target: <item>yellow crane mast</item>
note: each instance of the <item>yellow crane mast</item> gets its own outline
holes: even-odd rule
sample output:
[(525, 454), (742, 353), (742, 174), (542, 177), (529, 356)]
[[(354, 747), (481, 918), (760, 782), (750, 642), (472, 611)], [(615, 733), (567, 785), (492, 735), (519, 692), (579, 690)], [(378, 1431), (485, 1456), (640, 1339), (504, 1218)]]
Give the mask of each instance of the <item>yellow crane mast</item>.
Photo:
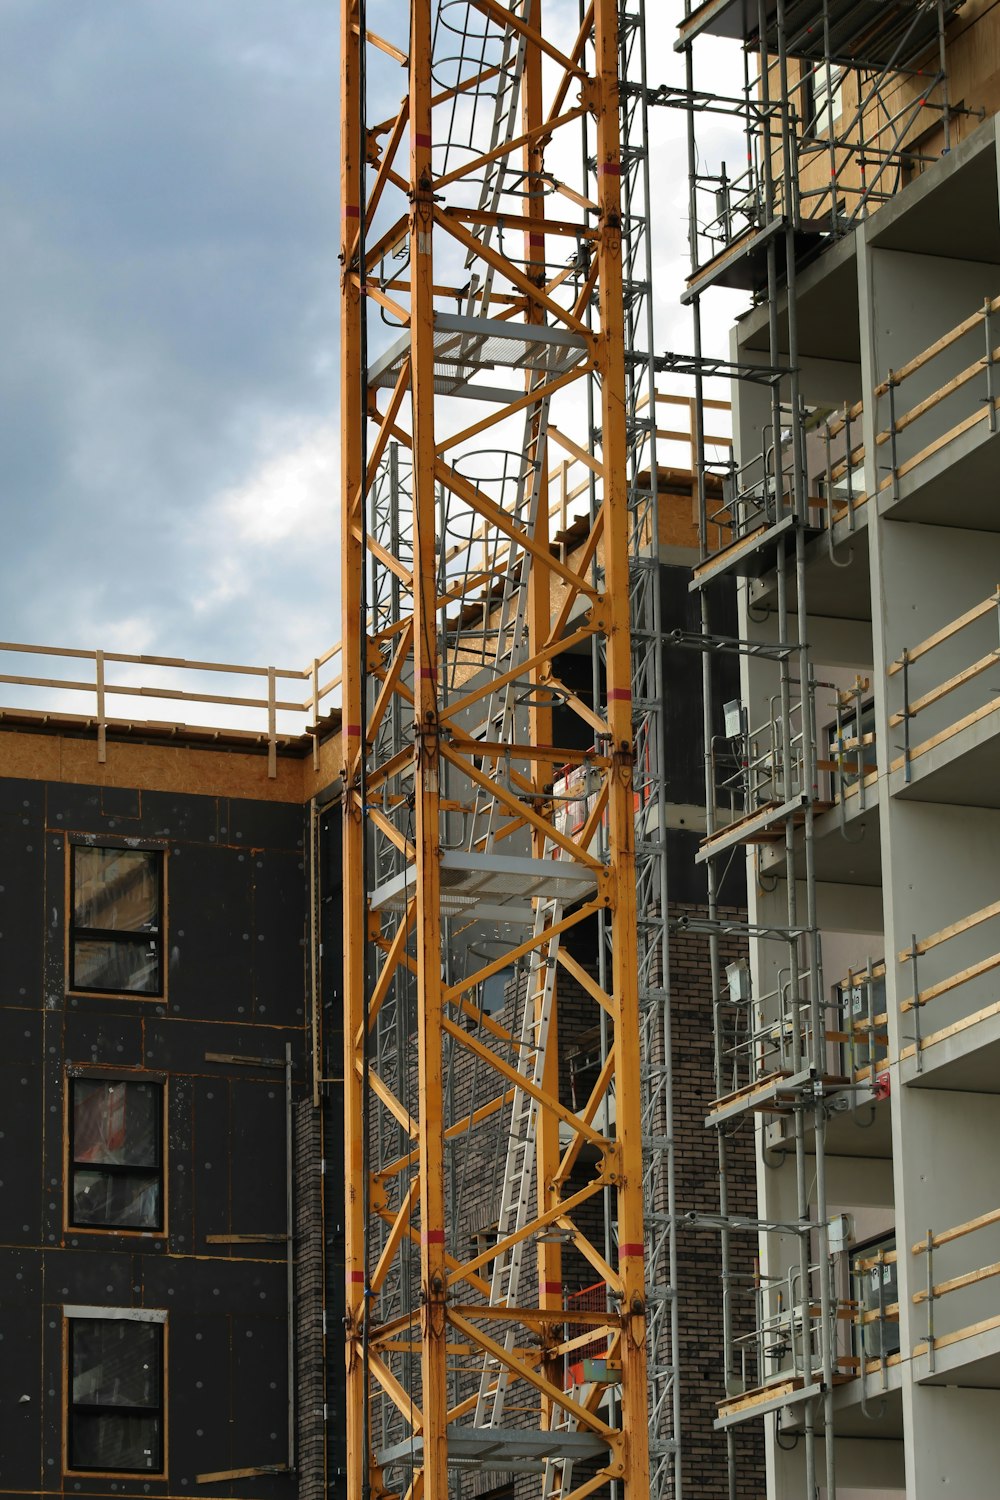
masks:
[[(543, 16), (543, 0), (417, 0), (376, 8), (384, 35), (370, 29), (363, 0), (341, 0), (343, 802), (344, 806), (347, 1407), (348, 1493), (442, 1500), (460, 1492), (469, 1470), (538, 1474), (538, 1495), (579, 1500), (616, 1480), (624, 1500), (648, 1500), (649, 1475), (631, 680), (628, 461), (622, 259), (617, 0), (592, 0), (567, 30), (563, 5)], [(605, 1038), (598, 1070), (583, 1100), (568, 1101), (560, 1081), (553, 989), (568, 974)], [(471, 1239), (450, 1183), (462, 1152), (472, 1177), (490, 1130), (498, 1142), (505, 1192), (491, 1237)], [(572, 1255), (607, 1292), (583, 1312), (567, 1304), (562, 1270)], [(490, 980), (522, 974), (524, 1024), (485, 1004)], [(599, 1343), (601, 1378), (569, 1381), (574, 1351)], [(610, 960), (600, 969), (570, 939), (600, 928)], [(378, 120), (387, 63), (406, 90)], [(390, 1065), (378, 1039), (391, 1007), (398, 1040)], [(583, 786), (581, 815), (569, 816), (569, 788)], [(489, 928), (495, 956), (467, 936)], [(453, 1081), (475, 1073), (472, 1093)]]

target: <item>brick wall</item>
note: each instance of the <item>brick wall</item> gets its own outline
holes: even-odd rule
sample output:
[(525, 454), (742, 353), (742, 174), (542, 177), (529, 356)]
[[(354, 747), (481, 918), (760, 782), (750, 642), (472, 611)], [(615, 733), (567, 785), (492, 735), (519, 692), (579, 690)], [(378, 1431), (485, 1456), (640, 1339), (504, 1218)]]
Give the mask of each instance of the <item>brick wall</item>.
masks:
[(296, 1105), (294, 1121), (296, 1356), (297, 1442), (298, 1500), (322, 1500), (325, 1495), (325, 1446), (326, 1442), (323, 1320), (324, 1288), (322, 1196), (320, 1188), (322, 1145), (321, 1120), (310, 1099), (304, 1099)]
[[(728, 1495), (726, 1435), (713, 1429), (717, 1403), (726, 1396), (722, 1328), (722, 1296), (719, 1236), (715, 1231), (681, 1227), (678, 1237), (678, 1285), (682, 1375), (684, 1482), (686, 1500), (719, 1500)], [(719, 1163), (717, 1133), (703, 1124), (714, 1095), (714, 1057), (708, 939), (680, 930), (671, 935), (671, 959), (677, 1202), (679, 1213), (717, 1214), (719, 1209)], [(756, 1213), (753, 1117), (749, 1117), (726, 1139), (726, 1162), (730, 1213), (752, 1216)], [(765, 1494), (762, 1424), (755, 1422), (735, 1429), (739, 1500), (755, 1500)], [(730, 1244), (735, 1293), (747, 1287), (753, 1272), (756, 1241), (752, 1235), (734, 1235)], [(723, 967), (744, 955), (746, 949), (737, 938), (720, 940), (720, 962)], [(734, 1295), (734, 1333), (749, 1330), (747, 1298)], [(708, 915), (703, 907), (687, 906), (675, 909), (694, 917)], [(745, 912), (723, 907), (719, 916), (745, 919)]]

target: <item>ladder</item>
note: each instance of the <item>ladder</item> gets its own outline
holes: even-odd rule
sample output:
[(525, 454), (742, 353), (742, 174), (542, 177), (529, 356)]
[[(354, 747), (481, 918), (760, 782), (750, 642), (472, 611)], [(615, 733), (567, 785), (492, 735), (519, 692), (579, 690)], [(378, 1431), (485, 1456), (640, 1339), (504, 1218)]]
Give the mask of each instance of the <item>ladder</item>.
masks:
[[(526, 1221), (533, 1175), (537, 1102), (528, 1091), (516, 1086), (513, 1099), (497, 1229), (497, 1243), (520, 1231)], [(531, 968), (522, 1014), (517, 1055), (518, 1071), (535, 1086), (542, 1085), (555, 997), (555, 974), (560, 934), (556, 933), (534, 950), (535, 960)], [(476, 1426), (500, 1426), (510, 1371), (487, 1356), (484, 1362), (474, 1420)], [(516, 1305), (525, 1243), (522, 1239), (493, 1259), (489, 1305), (505, 1307)], [(535, 914), (535, 936), (541, 938), (546, 930), (558, 924), (562, 916), (562, 900), (539, 901)], [(503, 1342), (504, 1350), (512, 1350), (516, 1341), (516, 1324), (508, 1321)]]
[[(572, 1489), (573, 1458), (568, 1456), (546, 1458), (540, 1500), (559, 1500), (560, 1496), (568, 1494)], [(555, 1406), (550, 1430), (555, 1433), (572, 1433), (579, 1430), (579, 1423), (574, 1411), (567, 1406)], [(579, 1395), (576, 1399), (580, 1407), (586, 1407), (597, 1386), (594, 1381), (580, 1387)]]
[[(525, 36), (513, 26), (507, 26), (503, 32), (502, 55), (497, 67), (499, 79), (494, 101), (494, 115), (488, 151), (493, 152), (505, 140), (513, 138), (517, 132), (517, 118), (526, 49)], [(500, 209), (505, 175), (512, 170), (507, 155), (498, 155), (486, 163), (480, 188), (478, 209), (495, 215)], [(482, 275), (472, 272), (466, 302), (467, 316), (488, 315), (490, 298), (496, 273), (492, 266), (488, 266)], [(528, 19), (528, 0), (508, 0), (507, 8), (513, 20), (523, 22)], [(487, 246), (493, 238), (494, 228), (491, 222), (472, 231)], [(466, 256), (466, 269), (472, 269), (476, 262), (471, 252)]]

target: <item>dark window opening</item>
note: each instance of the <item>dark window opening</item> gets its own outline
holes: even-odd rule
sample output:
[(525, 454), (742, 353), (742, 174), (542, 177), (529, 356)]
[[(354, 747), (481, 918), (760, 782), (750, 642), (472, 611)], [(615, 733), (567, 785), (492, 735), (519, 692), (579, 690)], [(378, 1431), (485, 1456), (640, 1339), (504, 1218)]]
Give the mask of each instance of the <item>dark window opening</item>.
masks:
[(155, 1230), (162, 1228), (162, 1085), (156, 1083), (80, 1078), (71, 1080), (70, 1121), (71, 1221), (74, 1226)]
[(72, 847), (72, 924), (70, 954), (70, 987), (74, 990), (104, 991), (158, 995), (162, 993), (161, 951), (163, 854), (157, 851), (76, 845)]
[(71, 1470), (161, 1472), (163, 1467), (162, 1437), (163, 1419), (163, 1325), (158, 1322), (73, 1317), (69, 1319), (69, 1368), (68, 1457)]

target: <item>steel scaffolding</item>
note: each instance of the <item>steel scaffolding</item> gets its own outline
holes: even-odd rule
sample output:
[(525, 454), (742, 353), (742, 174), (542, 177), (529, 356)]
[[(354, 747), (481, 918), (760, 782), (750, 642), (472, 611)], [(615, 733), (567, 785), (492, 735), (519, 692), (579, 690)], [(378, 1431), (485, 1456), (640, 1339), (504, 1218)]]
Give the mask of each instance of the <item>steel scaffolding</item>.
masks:
[[(852, 1365), (837, 1330), (853, 1314), (840, 1294), (841, 1262), (831, 1245), (826, 1186), (826, 1134), (834, 1099), (873, 1075), (877, 1035), (872, 997), (845, 1018), (843, 995), (826, 991), (818, 918), (814, 831), (817, 817), (853, 793), (863, 800), (872, 737), (864, 720), (863, 684), (837, 697), (836, 731), (821, 749), (817, 719), (817, 672), (809, 646), (807, 549), (823, 537), (836, 564), (835, 537), (851, 531), (862, 494), (855, 405), (832, 411), (809, 400), (799, 343), (798, 276), (803, 262), (846, 234), (950, 143), (955, 113), (948, 94), (943, 35), (958, 4), (858, 3), (854, 0), (687, 0), (676, 46), (685, 56), (685, 87), (658, 90), (652, 101), (686, 109), (688, 130), (690, 274), (685, 299), (692, 308), (699, 453), (700, 560), (691, 583), (702, 604), (706, 833), (698, 856), (708, 881), (707, 941), (713, 988), (716, 1098), (707, 1116), (718, 1140), (720, 1210), (712, 1225), (720, 1231), (726, 1387), (717, 1423), (727, 1431), (730, 1500), (742, 1494), (734, 1437), (739, 1424), (798, 1406), (806, 1493), (835, 1497), (834, 1388)], [(784, 1150), (794, 1162), (795, 1211), (782, 1223), (735, 1217), (730, 1211), (728, 1184), (732, 1136), (752, 1119), (782, 1123)], [(754, 365), (708, 359), (703, 349), (703, 298), (716, 286), (742, 289), (767, 308), (766, 343)], [(720, 889), (734, 857), (746, 856), (754, 962), (721, 972), (720, 937), (733, 926), (719, 919)], [(707, 379), (724, 371), (731, 379), (738, 416), (732, 462), (712, 463), (704, 444)], [(698, 88), (696, 64), (705, 37), (730, 38), (743, 86), (726, 94)], [(713, 628), (711, 588), (727, 577), (738, 584), (742, 597), (740, 637), (722, 637)], [(736, 175), (705, 152), (704, 120), (725, 120), (747, 163)], [(722, 705), (713, 699), (712, 657), (723, 651), (739, 656), (743, 681), (740, 699)], [(735, 1235), (758, 1239), (760, 1263), (752, 1279), (735, 1275), (731, 1252)], [(766, 609), (749, 608), (749, 580), (766, 580)], [(755, 911), (773, 912), (784, 890), (784, 912), (759, 922)], [(760, 850), (775, 855), (765, 876)]]

